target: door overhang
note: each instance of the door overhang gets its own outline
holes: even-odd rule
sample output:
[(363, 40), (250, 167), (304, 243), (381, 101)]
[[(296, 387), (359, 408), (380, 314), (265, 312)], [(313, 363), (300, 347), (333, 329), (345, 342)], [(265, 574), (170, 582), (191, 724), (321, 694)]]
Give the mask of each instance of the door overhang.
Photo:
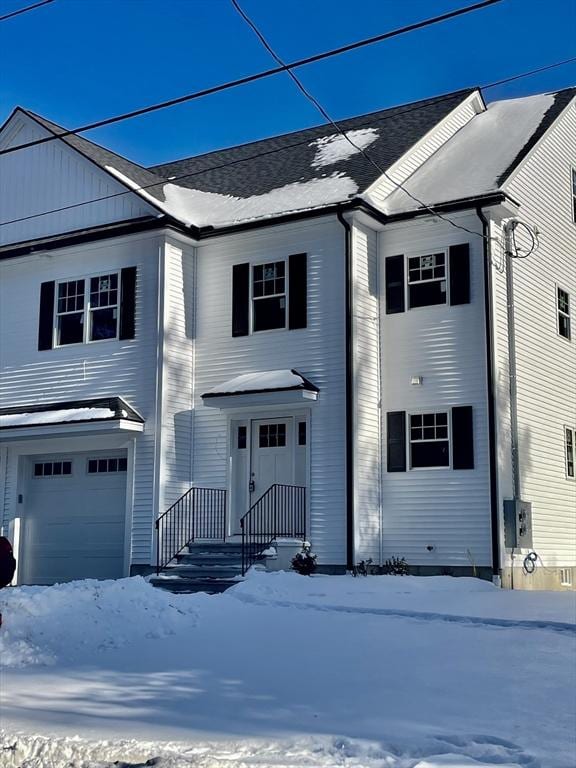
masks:
[(288, 370), (262, 371), (238, 376), (223, 383), (202, 395), (203, 406), (221, 409), (234, 409), (246, 407), (293, 405), (314, 402), (319, 398), (319, 388), (297, 371), (293, 369)]

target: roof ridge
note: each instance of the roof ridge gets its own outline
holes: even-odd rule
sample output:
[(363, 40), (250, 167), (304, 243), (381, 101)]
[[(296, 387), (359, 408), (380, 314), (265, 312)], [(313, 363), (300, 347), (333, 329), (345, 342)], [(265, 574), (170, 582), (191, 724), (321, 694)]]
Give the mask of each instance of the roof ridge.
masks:
[[(284, 138), (288, 136), (300, 134), (326, 127), (330, 127), (330, 122), (315, 125), (262, 138), (228, 146), (202, 153), (179, 158), (145, 167), (149, 170), (166, 166), (173, 165), (191, 160), (198, 160), (212, 155), (256, 145), (262, 143)], [(407, 107), (447, 100), (461, 94), (470, 94), (477, 90), (481, 90), (479, 86), (473, 86), (425, 98), (403, 103), (389, 107), (334, 120), (339, 124), (365, 117), (366, 118)]]

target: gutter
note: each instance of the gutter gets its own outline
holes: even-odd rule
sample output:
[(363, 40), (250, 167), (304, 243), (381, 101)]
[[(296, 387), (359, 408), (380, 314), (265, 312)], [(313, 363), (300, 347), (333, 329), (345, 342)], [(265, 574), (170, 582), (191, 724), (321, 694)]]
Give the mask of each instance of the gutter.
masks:
[(345, 396), (345, 467), (346, 489), (346, 565), (348, 570), (353, 569), (355, 552), (354, 531), (354, 456), (353, 431), (354, 427), (353, 408), (354, 403), (353, 394), (353, 327), (352, 323), (353, 311), (352, 251), (352, 238), (351, 225), (344, 217), (343, 213), (345, 209), (341, 207), (337, 212), (337, 218), (343, 226), (345, 231)]
[[(27, 241), (6, 245), (0, 248), (0, 259), (4, 259), (52, 250), (78, 244), (154, 229), (163, 228), (183, 233), (197, 243), (202, 240), (309, 219), (356, 210), (364, 213), (382, 225), (413, 219), (419, 217), (432, 215), (427, 207), (392, 215), (387, 215), (362, 198), (355, 198), (347, 202), (250, 221), (227, 225), (218, 228), (210, 226), (200, 228), (185, 224), (165, 214), (152, 218), (130, 220), (123, 222), (104, 225), (87, 230), (79, 230), (33, 241)], [(495, 205), (508, 201), (517, 205), (513, 199), (502, 191), (481, 196), (463, 199), (430, 207), (439, 213), (465, 210), (476, 207), (481, 204), (485, 206)]]
[(485, 314), (485, 334), (487, 377), (487, 387), (489, 442), (489, 466), (490, 500), (491, 534), (492, 567), (493, 577), (501, 579), (500, 524), (499, 516), (497, 460), (496, 421), (494, 375), (494, 358), (492, 334), (493, 330), (492, 310), (491, 245), (489, 223), (480, 206), (475, 210), (482, 224), (483, 237), (484, 308)]

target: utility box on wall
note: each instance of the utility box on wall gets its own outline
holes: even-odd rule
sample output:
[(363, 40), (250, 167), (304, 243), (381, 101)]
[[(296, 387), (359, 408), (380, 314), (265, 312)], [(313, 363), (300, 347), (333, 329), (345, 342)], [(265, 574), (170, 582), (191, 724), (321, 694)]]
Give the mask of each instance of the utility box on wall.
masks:
[(532, 512), (531, 503), (517, 499), (504, 499), (504, 539), (506, 548), (532, 548)]

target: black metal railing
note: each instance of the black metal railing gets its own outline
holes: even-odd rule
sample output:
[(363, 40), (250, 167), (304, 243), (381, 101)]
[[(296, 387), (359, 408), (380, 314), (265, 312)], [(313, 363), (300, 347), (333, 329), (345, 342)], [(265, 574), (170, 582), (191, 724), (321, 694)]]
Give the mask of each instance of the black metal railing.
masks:
[(269, 547), (273, 540), (277, 538), (296, 538), (304, 540), (306, 536), (306, 487), (280, 484), (273, 484), (250, 508), (240, 521), (242, 540), (242, 574), (244, 575), (255, 562), (262, 551)]
[(226, 530), (227, 490), (194, 487), (189, 490), (155, 521), (156, 532), (157, 574), (169, 564), (191, 542), (197, 539), (225, 540)]

